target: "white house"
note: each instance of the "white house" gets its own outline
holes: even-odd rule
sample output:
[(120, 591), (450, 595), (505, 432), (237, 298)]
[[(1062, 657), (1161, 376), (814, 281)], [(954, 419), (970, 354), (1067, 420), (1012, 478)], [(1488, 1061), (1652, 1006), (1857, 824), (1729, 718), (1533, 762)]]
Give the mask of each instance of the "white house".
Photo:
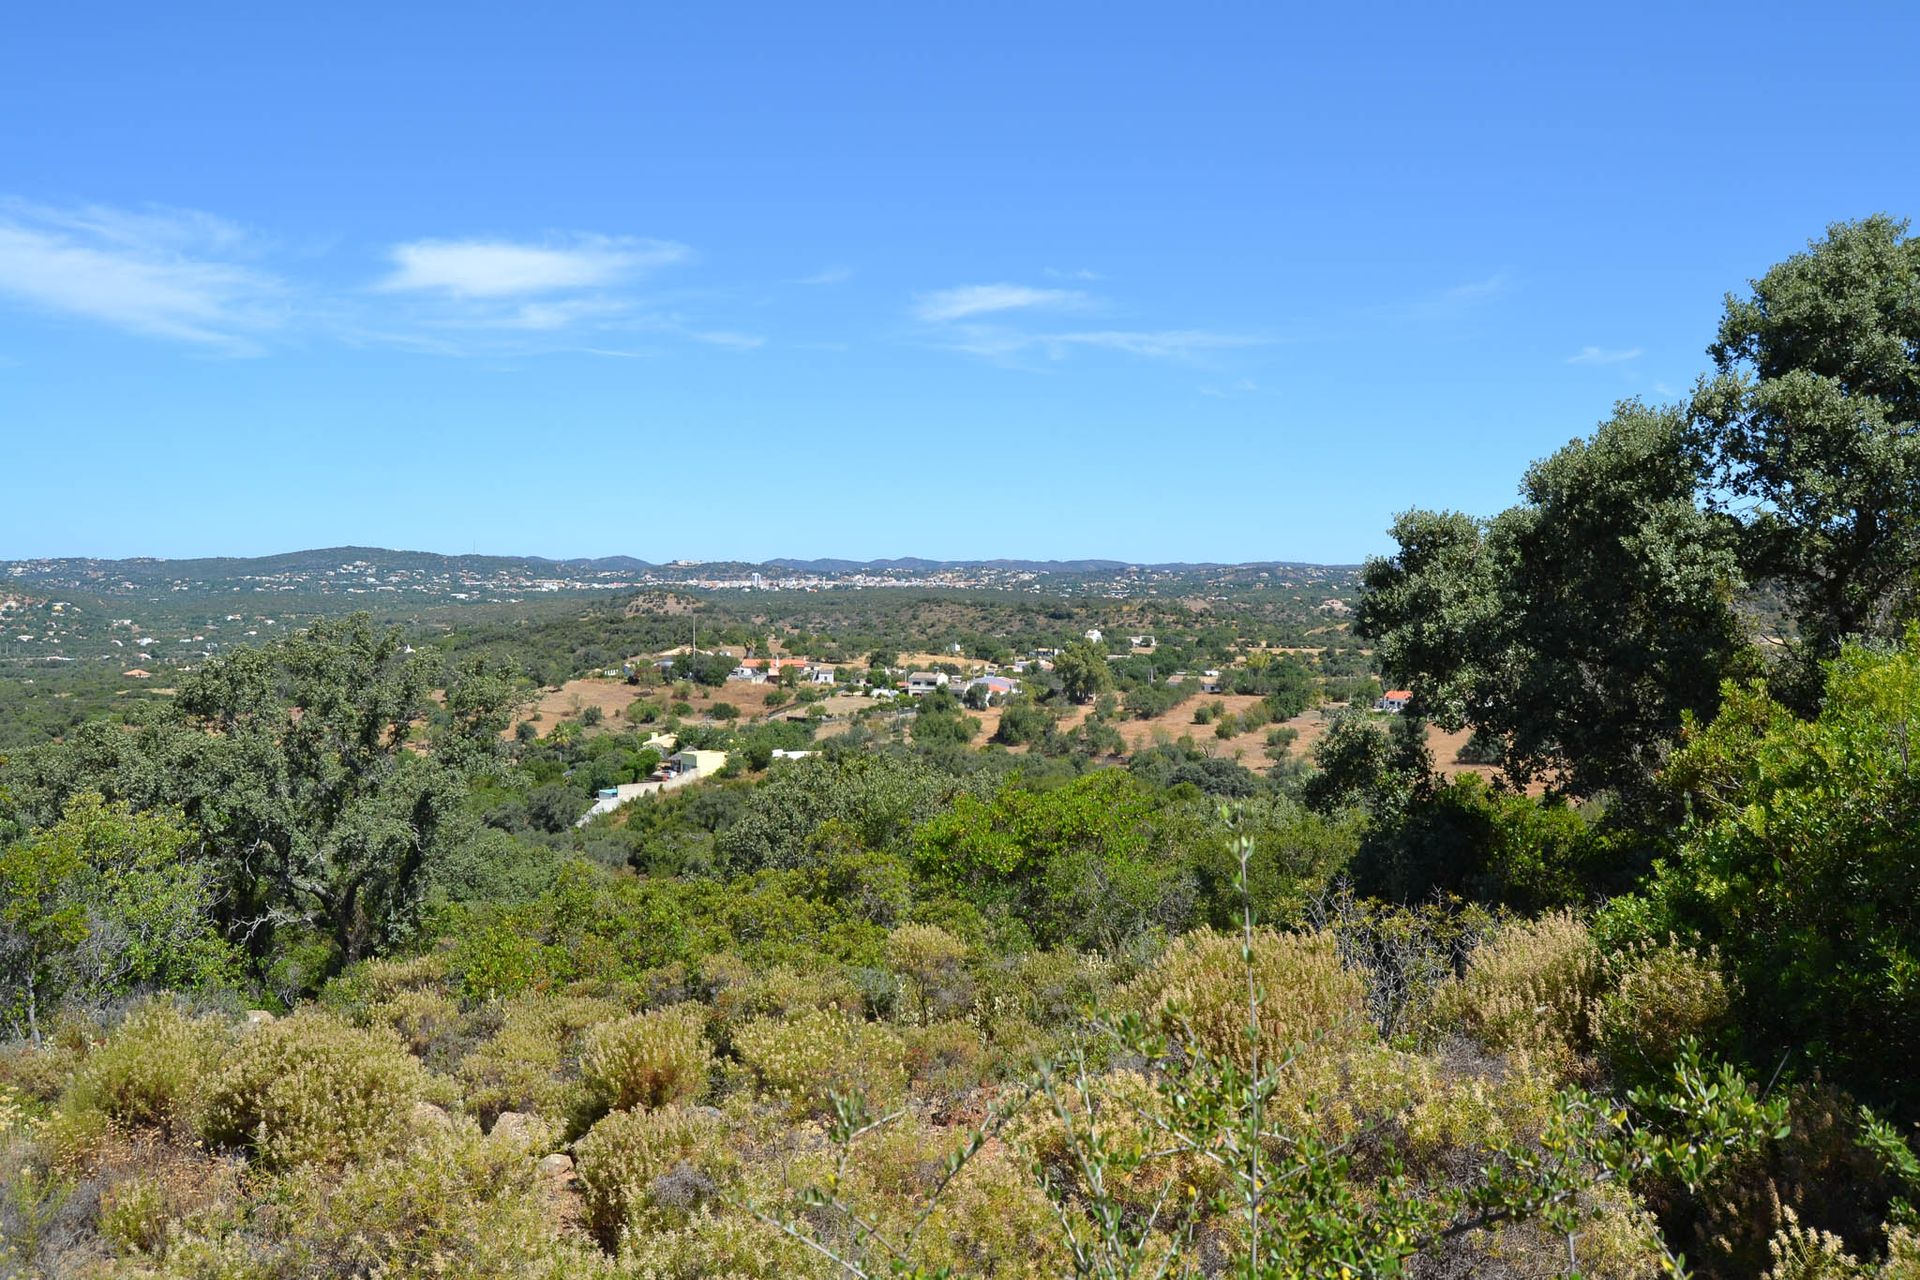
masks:
[(690, 774), (696, 777), (704, 777), (718, 772), (726, 766), (729, 757), (727, 751), (691, 749), (677, 752), (668, 758), (666, 764), (671, 774), (675, 776)]
[(1376, 710), (1393, 714), (1401, 714), (1412, 698), (1409, 690), (1388, 690), (1373, 704)]
[(836, 673), (834, 668), (830, 666), (820, 665), (807, 668), (805, 675), (806, 682), (813, 685), (833, 685), (836, 680)]
[(983, 687), (991, 698), (1003, 698), (1019, 693), (1018, 683), (1006, 677), (995, 675), (983, 675), (970, 680), (965, 687), (969, 690), (975, 687)]
[(1091, 643), (1099, 643), (1103, 637), (1103, 633), (1098, 627), (1093, 628), (1089, 628), (1084, 634), (1086, 640)]
[(935, 689), (946, 687), (950, 681), (948, 674), (943, 672), (927, 672), (923, 671), (910, 673), (907, 679), (907, 693), (912, 696), (921, 696)]

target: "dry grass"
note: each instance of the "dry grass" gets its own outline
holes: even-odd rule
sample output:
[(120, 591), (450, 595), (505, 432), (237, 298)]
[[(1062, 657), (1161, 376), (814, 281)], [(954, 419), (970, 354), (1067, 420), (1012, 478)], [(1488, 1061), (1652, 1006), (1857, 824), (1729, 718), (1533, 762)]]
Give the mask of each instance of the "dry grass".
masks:
[[(1291, 757), (1305, 760), (1326, 731), (1336, 706), (1312, 709), (1284, 722), (1264, 724), (1254, 730), (1219, 739), (1214, 724), (1194, 724), (1193, 713), (1203, 705), (1221, 704), (1236, 717), (1263, 700), (1256, 695), (1200, 694), (1152, 719), (1121, 718), (1114, 722), (1129, 755), (1189, 737), (1194, 747), (1213, 756), (1236, 761), (1250, 769), (1263, 770), (1272, 763), (1266, 752), (1266, 736), (1277, 727), (1291, 728), (1297, 735), (1290, 747)], [(1470, 772), (1490, 778), (1498, 771), (1494, 766), (1457, 763), (1455, 757), (1471, 735), (1467, 730), (1454, 734), (1429, 723), (1428, 742), (1438, 773), (1447, 778)], [(988, 742), (998, 726), (1003, 711), (996, 707), (967, 713), (983, 725), (976, 743)], [(1071, 708), (1060, 722), (1061, 732), (1070, 732), (1084, 722), (1091, 713), (1090, 705)]]

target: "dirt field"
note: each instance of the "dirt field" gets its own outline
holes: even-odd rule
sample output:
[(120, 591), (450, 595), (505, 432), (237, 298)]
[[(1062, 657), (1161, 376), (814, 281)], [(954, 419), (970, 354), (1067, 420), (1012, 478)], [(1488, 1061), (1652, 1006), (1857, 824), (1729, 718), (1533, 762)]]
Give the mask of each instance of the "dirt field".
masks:
[[(1187, 736), (1198, 749), (1216, 757), (1235, 760), (1248, 768), (1261, 772), (1272, 763), (1266, 752), (1266, 735), (1281, 724), (1268, 723), (1253, 731), (1219, 739), (1213, 725), (1194, 724), (1193, 712), (1201, 706), (1221, 703), (1236, 716), (1262, 700), (1256, 695), (1200, 695), (1150, 720), (1123, 719), (1115, 723), (1130, 756), (1163, 742), (1174, 743)], [(1429, 724), (1428, 741), (1438, 772), (1447, 777), (1470, 772), (1490, 777), (1496, 772), (1494, 766), (1459, 764), (1454, 758), (1470, 736), (1469, 732), (1449, 733)], [(1283, 723), (1298, 734), (1289, 748), (1293, 758), (1306, 759), (1331, 720), (1318, 709), (1312, 709)], [(982, 723), (982, 731), (973, 742), (983, 746), (997, 729), (1002, 709), (995, 707), (982, 712), (970, 711), (966, 713)], [(1059, 722), (1063, 733), (1078, 727), (1091, 714), (1090, 706), (1073, 707)]]
[[(516, 722), (537, 711), (536, 729), (543, 738), (561, 721), (577, 719), (590, 706), (599, 706), (604, 717), (602, 731), (632, 728), (624, 718), (625, 709), (642, 696), (662, 705), (674, 700), (670, 686), (649, 688), (629, 685), (622, 680), (594, 677), (569, 681), (557, 690), (543, 690), (537, 702), (517, 713)], [(689, 700), (695, 718), (704, 717), (712, 706), (724, 702), (738, 709), (742, 719), (759, 719), (769, 714), (765, 701), (776, 686), (730, 681), (716, 689), (696, 685)]]
[(536, 712), (535, 726), (543, 737), (562, 720), (577, 719), (590, 705), (599, 707), (606, 721), (618, 721), (628, 705), (643, 691), (620, 680), (594, 678), (569, 681), (557, 690), (542, 690), (537, 702), (516, 714), (516, 720), (530, 718)]

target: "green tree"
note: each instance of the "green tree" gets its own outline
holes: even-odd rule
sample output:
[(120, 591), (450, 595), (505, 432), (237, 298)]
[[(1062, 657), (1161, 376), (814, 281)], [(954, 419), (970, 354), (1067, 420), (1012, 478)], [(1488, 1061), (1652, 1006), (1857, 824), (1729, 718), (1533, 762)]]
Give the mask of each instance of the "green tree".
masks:
[(960, 703), (949, 690), (943, 688), (931, 691), (918, 701), (912, 730), (914, 743), (923, 746), (963, 746), (970, 742), (979, 729), (978, 722), (962, 712)]
[(214, 917), (215, 887), (209, 866), (192, 852), (193, 836), (175, 813), (135, 813), (123, 804), (110, 804), (94, 793), (73, 796), (58, 822), (0, 849), (0, 1003), (11, 1022), (39, 1044), (42, 1014), (69, 1000), (91, 1005), (144, 988), (196, 989), (231, 977), (233, 954), (221, 938)]
[(434, 711), (428, 694), (441, 674), (435, 656), (411, 650), (398, 628), (384, 629), (361, 615), (322, 622), (274, 644), (222, 654), (185, 678), (173, 703), (153, 706), (128, 725), (93, 723), (67, 741), (20, 755), (8, 771), (42, 817), (57, 813), (71, 795), (93, 789), (140, 810), (177, 808), (201, 835), (219, 881), (222, 925), (263, 966), (281, 934), (318, 935), (337, 964), (385, 947), (413, 929), (440, 866), (479, 830), (466, 805), (469, 778), (498, 755), (507, 683), (472, 671), (456, 675), (449, 688), (450, 716), (422, 743), (412, 729)]
[(1729, 296), (1712, 354), (1717, 373), (1697, 386), (1690, 406), (1695, 440), (1721, 506), (1739, 512), (1745, 532), (1750, 573), (1783, 586), (1800, 634), (1801, 660), (1793, 694), (1803, 706), (1819, 687), (1818, 661), (1833, 656), (1847, 635), (1894, 636), (1920, 597), (1920, 238), (1909, 237), (1907, 222), (1878, 216), (1830, 227), (1826, 237), (1768, 271), (1744, 298)]
[(1914, 749), (1920, 711), (1920, 630), (1909, 629), (1903, 647), (1888, 651), (1849, 645), (1829, 667), (1821, 712), (1814, 721), (1801, 720), (1760, 686), (1730, 690), (1720, 715), (1674, 758), (1670, 781), (1685, 797), (1692, 813), (1675, 855), (1660, 865), (1643, 897), (1618, 902), (1608, 911), (1612, 927), (1659, 939), (1671, 931), (1703, 947), (1717, 947), (1731, 969), (1752, 1059), (1766, 1066), (1791, 1049), (1797, 1061), (1867, 1094), (1912, 1104), (1912, 1064), (1920, 1058), (1920, 753)]
[(1103, 651), (1086, 642), (1078, 642), (1067, 647), (1054, 659), (1054, 675), (1069, 699), (1080, 704), (1091, 702), (1101, 693), (1113, 686), (1114, 678)]
[(1484, 524), (1455, 513), (1409, 512), (1392, 529), (1400, 548), (1393, 557), (1368, 561), (1356, 632), (1377, 644), (1382, 671), (1414, 692), (1415, 709), (1454, 731), (1468, 726), (1502, 747), (1503, 769), (1516, 784), (1545, 777), (1555, 788), (1584, 796), (1609, 790), (1634, 795), (1646, 791), (1686, 713), (1712, 714), (1721, 680), (1751, 660), (1730, 601), (1741, 580), (1731, 527), (1695, 503), (1698, 478), (1681, 415), (1628, 400), (1587, 440), (1575, 441), (1527, 470), (1521, 503)]

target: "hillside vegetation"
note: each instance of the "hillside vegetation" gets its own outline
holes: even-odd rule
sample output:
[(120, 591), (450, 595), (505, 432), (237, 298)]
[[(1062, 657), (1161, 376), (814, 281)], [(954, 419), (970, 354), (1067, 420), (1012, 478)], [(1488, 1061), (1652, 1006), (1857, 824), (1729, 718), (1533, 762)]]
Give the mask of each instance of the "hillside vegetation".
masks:
[[(180, 665), (169, 690), (35, 723), (0, 768), (0, 1274), (43, 1277), (1542, 1276), (1919, 1276), (1920, 978), (1920, 239), (1877, 217), (1838, 226), (1728, 300), (1707, 373), (1684, 404), (1622, 403), (1588, 436), (1533, 465), (1505, 513), (1407, 512), (1347, 599), (1316, 578), (1225, 583), (1171, 599), (904, 590), (621, 598), (390, 624), (367, 613), (316, 619)], [(668, 777), (685, 751), (726, 753), (723, 768)], [(1374, 710), (1383, 688), (1409, 692), (1404, 710)], [(770, 678), (741, 665), (799, 657)]]

